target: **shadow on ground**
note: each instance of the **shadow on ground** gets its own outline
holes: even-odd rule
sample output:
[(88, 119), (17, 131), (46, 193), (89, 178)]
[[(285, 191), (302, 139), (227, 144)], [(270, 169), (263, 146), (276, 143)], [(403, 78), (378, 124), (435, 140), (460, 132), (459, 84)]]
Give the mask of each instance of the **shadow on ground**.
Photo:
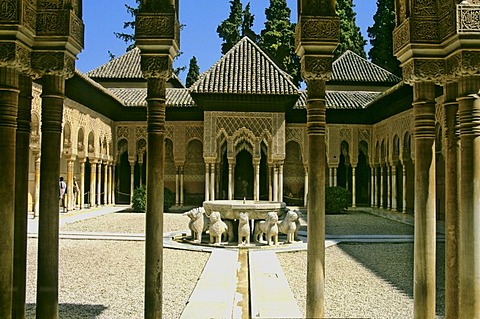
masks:
[[(406, 294), (413, 299), (413, 275), (414, 243), (373, 243), (369, 244), (363, 243), (360, 244), (350, 243), (337, 244), (346, 253), (378, 276)], [(437, 242), (436, 257), (436, 312), (437, 316), (444, 316), (445, 312), (445, 244), (442, 242)]]
[[(102, 314), (107, 307), (100, 305), (81, 304), (77, 304), (61, 303), (59, 306), (59, 318), (77, 319), (82, 318), (87, 319), (91, 319), (96, 318)], [(31, 303), (26, 305), (26, 319), (35, 318), (35, 308), (36, 304)]]

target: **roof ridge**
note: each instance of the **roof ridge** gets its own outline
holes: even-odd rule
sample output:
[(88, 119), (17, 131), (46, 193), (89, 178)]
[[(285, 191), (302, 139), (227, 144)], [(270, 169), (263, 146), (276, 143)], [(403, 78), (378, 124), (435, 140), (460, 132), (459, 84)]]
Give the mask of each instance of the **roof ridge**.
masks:
[[(294, 94), (298, 93), (298, 89), (287, 74), (262, 49), (262, 48), (251, 39), (246, 36), (239, 41), (206, 71), (201, 74), (195, 83), (191, 85), (190, 92), (195, 93), (220, 93), (243, 94), (253, 93), (256, 94), (283, 94)], [(251, 82), (257, 78), (261, 83)], [(257, 65), (257, 70), (251, 67)], [(268, 78), (270, 81), (265, 82)]]

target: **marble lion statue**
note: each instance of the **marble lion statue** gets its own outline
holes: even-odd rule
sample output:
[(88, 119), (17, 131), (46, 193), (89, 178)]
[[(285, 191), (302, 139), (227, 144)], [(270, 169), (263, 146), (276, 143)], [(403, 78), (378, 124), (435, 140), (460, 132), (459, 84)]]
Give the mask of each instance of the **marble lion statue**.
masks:
[(221, 216), (219, 212), (212, 212), (209, 218), (210, 218), (209, 234), (210, 238), (210, 244), (213, 244), (220, 245), (221, 243), (222, 236), (225, 232), (228, 236), (228, 227), (226, 223), (221, 220)]
[(298, 233), (298, 229), (297, 225), (298, 215), (295, 211), (287, 209), (285, 215), (285, 217), (282, 221), (278, 223), (278, 228), (279, 232), (287, 235), (287, 243), (291, 243), (295, 241), (296, 235)]
[(247, 212), (240, 212), (239, 216), (238, 237), (238, 244), (245, 244), (249, 245), (250, 243), (250, 235), (251, 229), (250, 231), (249, 217)]
[(192, 239), (196, 242), (201, 242), (202, 233), (208, 230), (209, 226), (209, 218), (205, 215), (205, 211), (203, 207), (198, 207), (186, 212), (183, 215), (190, 217), (189, 227), (191, 234)]
[(255, 225), (254, 236), (254, 241), (259, 242), (262, 238), (264, 233), (266, 234), (267, 240), (267, 245), (271, 245), (273, 240), (273, 244), (276, 245), (278, 244), (278, 217), (276, 212), (269, 212), (266, 217), (265, 221), (257, 221)]

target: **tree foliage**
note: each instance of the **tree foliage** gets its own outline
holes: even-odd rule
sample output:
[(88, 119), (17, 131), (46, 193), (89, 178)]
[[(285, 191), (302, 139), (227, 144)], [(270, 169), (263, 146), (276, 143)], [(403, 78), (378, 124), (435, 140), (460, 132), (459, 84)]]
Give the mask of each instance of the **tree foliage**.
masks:
[(360, 28), (356, 24), (356, 14), (353, 9), (354, 5), (352, 0), (337, 0), (337, 4), (336, 11), (340, 19), (340, 42), (334, 53), (335, 57), (337, 57), (344, 53), (345, 51), (349, 50), (354, 52), (362, 57), (366, 58), (366, 55), (364, 47), (366, 43), (366, 41), (361, 33)]
[(402, 74), (399, 61), (396, 58), (393, 53), (393, 35), (392, 35), (395, 25), (395, 21), (394, 0), (377, 0), (377, 10), (373, 18), (375, 23), (367, 29), (370, 40), (372, 46), (368, 54), (372, 62), (401, 77)]
[(230, 13), (228, 18), (222, 22), (217, 28), (217, 32), (219, 36), (223, 41), (221, 48), (222, 55), (230, 50), (241, 38), (241, 33), (243, 18), (243, 8), (242, 4), (240, 0), (230, 0)]
[(200, 70), (198, 65), (197, 60), (195, 56), (193, 56), (190, 60), (188, 74), (187, 72), (186, 81), (186, 86), (189, 87), (194, 83), (196, 82), (200, 74)]
[(300, 69), (300, 61), (295, 52), (295, 25), (290, 19), (291, 11), (287, 4), (286, 0), (270, 0), (270, 6), (265, 10), (266, 20), (264, 28), (260, 34), (260, 45), (274, 60), (279, 66), (292, 76), (293, 82), (299, 85), (301, 80)]

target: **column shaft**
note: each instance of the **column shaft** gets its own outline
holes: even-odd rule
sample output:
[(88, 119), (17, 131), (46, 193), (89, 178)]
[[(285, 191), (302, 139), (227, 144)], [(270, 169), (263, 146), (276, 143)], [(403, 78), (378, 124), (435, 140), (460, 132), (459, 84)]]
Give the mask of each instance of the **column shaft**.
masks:
[(104, 186), (103, 201), (104, 205), (107, 205), (108, 203), (108, 165), (106, 162), (103, 166), (104, 172)]
[(383, 166), (381, 166), (380, 169), (380, 201), (379, 206), (380, 208), (384, 208), (383, 204), (384, 202), (384, 179), (385, 179)]
[(67, 209), (68, 211), (73, 210), (74, 206), (74, 198), (73, 193), (74, 195), (73, 188), (73, 178), (74, 160), (68, 158), (67, 163), (67, 182), (66, 180), (67, 186)]
[(392, 165), (392, 183), (391, 187), (392, 199), (392, 203), (391, 208), (392, 206), (392, 210), (397, 210), (397, 185), (396, 166), (394, 165)]
[(2, 67), (0, 71), (0, 148), (1, 152), (0, 157), (0, 176), (2, 176), (2, 183), (0, 183), (0, 224), (2, 228), (0, 233), (0, 318), (11, 318), (12, 312), (13, 267), (14, 251), (15, 182), (16, 135), (19, 93), (19, 77), (18, 72), (14, 69)]
[(435, 85), (430, 82), (414, 83), (414, 101), (413, 105), (415, 126), (415, 205), (414, 210), (415, 214), (414, 269), (414, 318), (435, 318), (435, 251), (436, 247), (435, 210), (435, 159), (434, 155), (435, 123)]
[(333, 185), (333, 169), (331, 166), (329, 169), (329, 187), (332, 187)]
[(371, 206), (372, 208), (375, 207), (375, 168), (372, 164), (371, 169)]
[(308, 225), (309, 233), (307, 247), (307, 294), (306, 317), (311, 318), (319, 318), (324, 317), (325, 287), (325, 164), (326, 141), (325, 143), (326, 117), (325, 92), (325, 81), (321, 80), (308, 80), (307, 119), (307, 128), (309, 153), (308, 158), (308, 186), (309, 192), (315, 196), (309, 196), (308, 205)]
[(403, 199), (402, 206), (402, 212), (405, 213), (407, 212), (406, 207), (407, 204), (406, 199), (406, 168), (404, 163), (402, 166), (402, 201)]
[(135, 162), (130, 162), (130, 204), (134, 203), (133, 202), (134, 186), (134, 178), (135, 166)]
[(304, 206), (307, 207), (308, 203), (308, 191), (309, 193), (308, 187), (309, 183), (308, 182), (308, 166), (305, 166), (305, 171), (304, 188)]
[(459, 318), (458, 299), (459, 292), (458, 261), (459, 224), (458, 223), (458, 187), (457, 183), (458, 179), (457, 167), (458, 163), (457, 158), (457, 146), (458, 140), (456, 131), (458, 104), (456, 100), (457, 90), (456, 84), (452, 83), (447, 83), (444, 88), (446, 100), (444, 107), (445, 109), (445, 136), (444, 140), (445, 150), (445, 183), (446, 187), (445, 198), (445, 206), (446, 210), (445, 219), (445, 239), (446, 243), (445, 252), (446, 263), (445, 274), (445, 318), (450, 319)]
[(283, 164), (280, 164), (279, 167), (279, 182), (278, 189), (279, 193), (278, 197), (278, 201), (283, 202)]
[(459, 80), (458, 112), (460, 121), (461, 159), (459, 210), (458, 220), (459, 226), (458, 258), (459, 274), (459, 318), (480, 318), (480, 242), (479, 238), (480, 230), (480, 108), (480, 100), (477, 95), (480, 81), (477, 77), (469, 77), (465, 76)]
[(210, 178), (210, 165), (211, 164), (207, 163), (205, 165), (205, 201), (209, 201), (210, 199), (210, 184), (209, 186)]
[(100, 161), (97, 165), (97, 188), (96, 197), (97, 206), (99, 206), (101, 205), (102, 185), (102, 162)]
[(228, 173), (228, 198), (229, 200), (233, 200), (233, 194), (232, 190), (233, 180), (233, 165), (234, 164), (230, 163), (228, 165), (229, 172)]
[(115, 188), (116, 190), (115, 181), (116, 181), (115, 176), (115, 170), (116, 166), (114, 165), (113, 164), (112, 171), (112, 204), (115, 205)]
[(79, 199), (80, 203), (79, 204), (79, 208), (82, 209), (85, 207), (85, 197), (84, 199), (85, 193), (85, 165), (86, 159), (84, 158), (80, 160), (80, 182), (79, 189), (80, 187), (79, 194)]
[(95, 203), (96, 193), (95, 188), (96, 190), (96, 166), (97, 166), (96, 162), (91, 161), (90, 180), (90, 199), (89, 197), (90, 203), (90, 208), (95, 207)]
[(180, 188), (179, 181), (179, 166), (177, 166), (176, 169), (175, 186), (175, 206), (178, 207), (180, 202), (180, 196), (179, 192)]
[(181, 166), (180, 169), (180, 207), (183, 207), (184, 203), (184, 166)]
[(387, 209), (391, 209), (391, 197), (392, 193), (391, 180), (391, 168), (387, 163), (386, 170), (386, 174), (387, 192), (387, 200), (386, 205), (387, 203)]
[(36, 154), (35, 157), (35, 177), (34, 184), (35, 182), (34, 191), (35, 189), (34, 198), (34, 218), (38, 216), (39, 214), (39, 208), (40, 188), (40, 154)]
[(355, 208), (356, 206), (356, 172), (356, 167), (353, 167), (352, 165), (352, 207)]
[(210, 175), (210, 200), (215, 200), (215, 163), (211, 163), (210, 166), (211, 166)]
[(48, 75), (43, 77), (42, 98), (42, 133), (41, 152), (40, 211), (38, 241), (37, 295), (36, 318), (58, 318), (58, 291), (59, 225), (59, 191), (60, 157), (61, 136), (63, 115), (63, 106), (65, 87), (65, 79), (61, 76)]
[(147, 188), (146, 231), (145, 288), (145, 318), (162, 318), (163, 274), (163, 226), (164, 204), (164, 168), (165, 146), (165, 110), (166, 106), (165, 97), (165, 93), (166, 79), (162, 78), (148, 78), (147, 109), (147, 129), (148, 137), (147, 166)]
[(279, 202), (278, 196), (279, 192), (278, 191), (278, 168), (277, 164), (274, 164), (274, 168), (273, 185), (273, 201), (277, 202), (278, 200)]
[(334, 185), (335, 187), (338, 186), (337, 171), (337, 167), (335, 167), (333, 168), (334, 174)]
[(14, 245), (14, 259), (13, 280), (13, 305), (12, 318), (25, 318), (26, 285), (27, 241), (28, 195), (29, 155), (31, 113), (32, 87), (32, 81), (29, 77), (20, 76), (20, 92), (18, 108), (17, 129), (16, 135), (15, 176), (15, 212)]

